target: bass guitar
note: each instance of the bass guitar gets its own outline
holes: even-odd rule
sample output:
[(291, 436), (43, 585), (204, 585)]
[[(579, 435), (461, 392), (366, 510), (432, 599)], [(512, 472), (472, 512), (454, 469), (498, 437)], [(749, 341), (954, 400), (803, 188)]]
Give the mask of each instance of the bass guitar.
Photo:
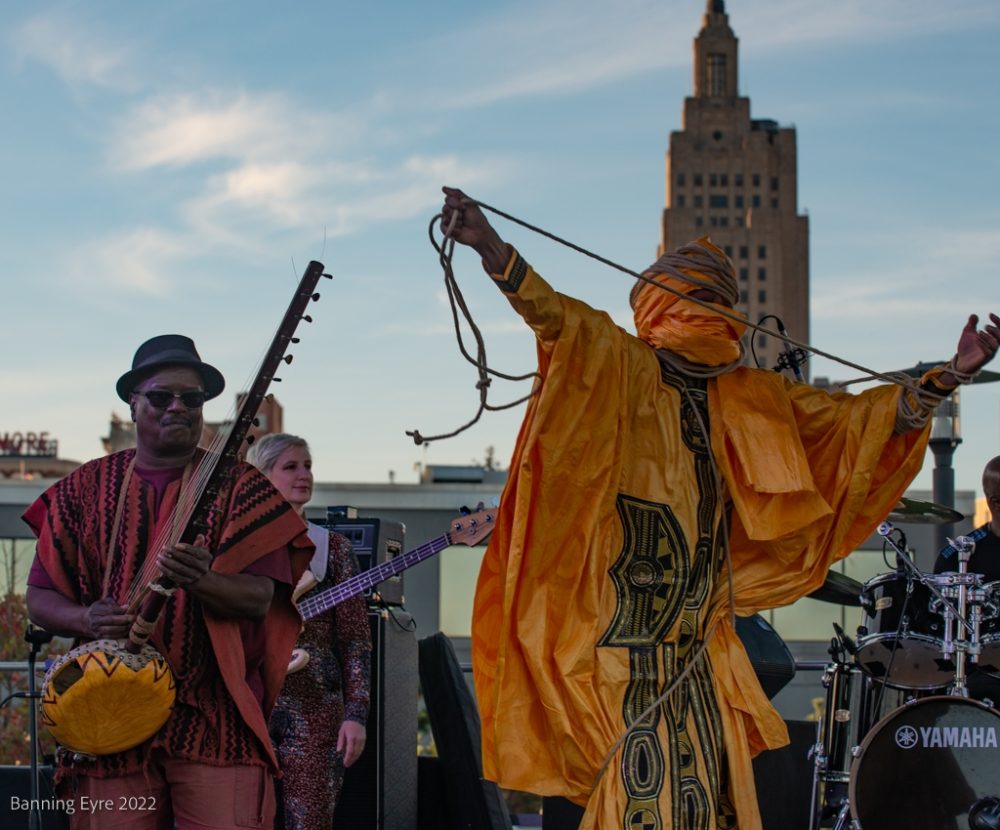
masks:
[[(437, 554), (449, 546), (460, 544), (474, 546), (491, 534), (496, 522), (496, 508), (461, 516), (452, 521), (448, 532), (416, 548), (368, 570), (362, 572), (326, 590), (298, 601), (297, 606), (303, 621), (307, 620), (376, 585)], [(288, 667), (288, 674), (298, 671), (308, 663), (309, 655), (302, 649), (294, 649)], [(299, 585), (297, 592), (301, 595), (314, 586), (314, 582)]]

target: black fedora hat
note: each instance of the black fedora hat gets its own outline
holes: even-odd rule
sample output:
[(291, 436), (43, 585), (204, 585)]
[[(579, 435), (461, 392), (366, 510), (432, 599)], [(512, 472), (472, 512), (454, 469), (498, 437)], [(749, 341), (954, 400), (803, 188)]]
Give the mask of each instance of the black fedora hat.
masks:
[(140, 380), (154, 373), (157, 369), (167, 366), (190, 366), (198, 371), (204, 383), (206, 398), (210, 399), (216, 397), (223, 391), (225, 384), (222, 374), (214, 367), (202, 361), (192, 340), (186, 336), (174, 334), (166, 334), (154, 337), (141, 344), (135, 354), (131, 370), (122, 375), (117, 381), (116, 390), (119, 397), (126, 402)]

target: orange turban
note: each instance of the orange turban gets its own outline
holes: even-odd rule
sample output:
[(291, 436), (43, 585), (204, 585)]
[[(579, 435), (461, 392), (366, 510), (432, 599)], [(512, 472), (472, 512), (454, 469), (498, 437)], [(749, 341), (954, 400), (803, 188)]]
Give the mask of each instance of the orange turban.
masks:
[(703, 288), (711, 289), (734, 305), (738, 299), (738, 291), (731, 260), (706, 237), (661, 256), (643, 273), (655, 282), (639, 281), (633, 289), (630, 298), (638, 337), (652, 346), (678, 355), (693, 363), (713, 367), (737, 362), (742, 356), (740, 340), (746, 329), (746, 325), (681, 296)]

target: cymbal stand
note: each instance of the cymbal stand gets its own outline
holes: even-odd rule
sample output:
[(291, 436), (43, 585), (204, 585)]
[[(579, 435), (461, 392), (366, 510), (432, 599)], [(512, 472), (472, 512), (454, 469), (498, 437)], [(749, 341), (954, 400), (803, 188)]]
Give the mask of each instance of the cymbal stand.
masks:
[(960, 655), (952, 659), (955, 665), (955, 680), (949, 687), (949, 695), (968, 697), (966, 660), (961, 656), (967, 654), (970, 662), (977, 663), (981, 652), (980, 629), (983, 603), (986, 599), (979, 574), (968, 573), (968, 564), (976, 544), (966, 537), (960, 537), (956, 540), (947, 540), (956, 548), (959, 558), (959, 571), (957, 575), (936, 575), (945, 586), (944, 593), (958, 602), (957, 614), (959, 619), (967, 614), (969, 618), (968, 631), (970, 638), (966, 638), (966, 626), (958, 626), (952, 639), (954, 620), (952, 605), (944, 605), (945, 641), (945, 656)]

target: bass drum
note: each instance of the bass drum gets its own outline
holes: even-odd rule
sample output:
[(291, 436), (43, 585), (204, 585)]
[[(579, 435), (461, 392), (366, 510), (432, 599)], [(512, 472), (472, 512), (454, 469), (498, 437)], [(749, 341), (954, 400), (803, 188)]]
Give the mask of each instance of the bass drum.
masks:
[(935, 696), (911, 702), (884, 717), (866, 737), (851, 768), (849, 798), (852, 817), (862, 830), (953, 830), (994, 825), (973, 823), (975, 817), (996, 808), (996, 800), (1000, 795), (1000, 713), (977, 701), (953, 696)]

